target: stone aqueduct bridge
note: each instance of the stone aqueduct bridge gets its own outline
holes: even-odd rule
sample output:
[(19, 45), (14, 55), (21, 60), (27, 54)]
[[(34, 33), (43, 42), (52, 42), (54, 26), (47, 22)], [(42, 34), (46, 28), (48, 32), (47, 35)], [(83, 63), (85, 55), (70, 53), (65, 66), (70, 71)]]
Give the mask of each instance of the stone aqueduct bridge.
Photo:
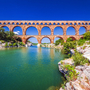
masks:
[[(27, 39), (31, 37), (35, 37), (37, 40), (39, 44), (41, 44), (41, 40), (45, 37), (48, 37), (49, 38), (51, 43), (54, 43), (54, 39), (57, 37), (59, 37), (64, 40), (65, 43), (67, 39), (67, 38), (71, 37), (72, 38), (78, 40), (82, 37), (84, 36), (80, 35), (79, 34), (79, 28), (81, 27), (85, 27), (86, 31), (89, 31), (90, 29), (90, 21), (0, 21), (0, 27), (2, 27), (7, 26), (11, 32), (12, 31), (13, 31), (15, 27), (20, 26), (21, 27), (23, 31), (22, 30), (23, 34), (24, 35), (17, 35), (22, 38), (23, 43), (26, 43)], [(38, 35), (26, 35), (26, 32), (27, 28), (32, 27), (32, 26), (36, 28), (37, 28), (38, 32)], [(51, 31), (51, 35), (41, 35), (41, 31), (43, 27), (49, 27)], [(63, 35), (54, 35), (54, 31), (55, 27), (61, 27), (63, 30)], [(74, 28), (76, 33), (74, 34), (76, 35), (66, 35), (66, 31), (68, 27), (73, 27)]]

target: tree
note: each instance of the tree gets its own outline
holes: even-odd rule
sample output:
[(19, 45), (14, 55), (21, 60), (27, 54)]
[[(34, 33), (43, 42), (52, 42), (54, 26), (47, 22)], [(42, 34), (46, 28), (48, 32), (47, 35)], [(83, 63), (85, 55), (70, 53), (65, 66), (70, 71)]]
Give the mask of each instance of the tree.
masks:
[(56, 46), (60, 44), (62, 40), (60, 39), (59, 39), (55, 41), (55, 44)]
[(0, 40), (4, 40), (6, 36), (5, 31), (6, 30), (1, 27), (0, 28)]
[(90, 40), (90, 32), (89, 31), (85, 33), (84, 32), (83, 36), (85, 40)]
[(67, 42), (73, 41), (73, 39), (69, 37), (67, 40)]

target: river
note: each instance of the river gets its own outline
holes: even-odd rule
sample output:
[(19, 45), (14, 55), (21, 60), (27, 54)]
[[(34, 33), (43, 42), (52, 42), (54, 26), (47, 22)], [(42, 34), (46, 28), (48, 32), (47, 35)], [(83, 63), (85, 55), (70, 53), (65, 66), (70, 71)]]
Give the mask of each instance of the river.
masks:
[(0, 90), (56, 90), (53, 88), (57, 87), (59, 88), (63, 80), (62, 79), (62, 74), (59, 72), (58, 67), (58, 63), (59, 61), (64, 59), (65, 57), (65, 55), (60, 52), (61, 51), (57, 49), (43, 48), (45, 47), (39, 48), (38, 48), (35, 46), (30, 46), (32, 47), (13, 48), (9, 48), (4, 50), (0, 50)]

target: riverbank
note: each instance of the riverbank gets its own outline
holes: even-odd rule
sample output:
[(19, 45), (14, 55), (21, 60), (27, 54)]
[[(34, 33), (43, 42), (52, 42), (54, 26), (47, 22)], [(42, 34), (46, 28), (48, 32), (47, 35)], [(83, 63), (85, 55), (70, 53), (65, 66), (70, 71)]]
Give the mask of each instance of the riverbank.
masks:
[[(89, 63), (86, 63), (82, 65), (77, 65), (75, 66), (76, 63), (77, 62), (74, 62), (73, 58), (66, 59), (61, 61), (58, 63), (59, 71), (64, 74), (64, 77), (65, 75), (66, 79), (71, 78), (69, 77), (75, 78), (75, 79), (67, 81), (60, 89), (61, 90), (90, 90), (90, 45), (84, 44), (85, 45), (76, 48), (76, 50), (80, 53), (82, 53), (82, 57), (86, 58), (85, 59), (89, 61)], [(74, 65), (75, 67), (74, 68), (74, 72), (73, 71), (71, 67), (71, 72), (66, 68), (64, 68), (68, 65), (73, 67)], [(76, 72), (75, 75), (74, 74), (75, 71)], [(79, 58), (78, 58), (76, 59), (81, 59)], [(68, 75), (71, 74), (71, 76)], [(77, 55), (76, 57), (78, 57)], [(84, 61), (83, 59), (82, 61)], [(73, 73), (71, 73), (72, 71)], [(76, 79), (75, 77), (76, 75)]]
[(42, 44), (39, 46), (44, 47), (51, 48), (62, 49), (63, 47), (64, 46), (60, 44), (56, 46), (55, 44)]

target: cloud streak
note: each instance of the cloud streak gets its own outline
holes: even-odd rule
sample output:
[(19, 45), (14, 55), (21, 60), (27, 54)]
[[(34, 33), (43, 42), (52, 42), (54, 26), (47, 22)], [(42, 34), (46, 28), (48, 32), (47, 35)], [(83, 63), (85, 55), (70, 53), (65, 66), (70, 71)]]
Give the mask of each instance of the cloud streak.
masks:
[(19, 35), (20, 33), (20, 31), (16, 31), (15, 33), (14, 31), (14, 34)]

